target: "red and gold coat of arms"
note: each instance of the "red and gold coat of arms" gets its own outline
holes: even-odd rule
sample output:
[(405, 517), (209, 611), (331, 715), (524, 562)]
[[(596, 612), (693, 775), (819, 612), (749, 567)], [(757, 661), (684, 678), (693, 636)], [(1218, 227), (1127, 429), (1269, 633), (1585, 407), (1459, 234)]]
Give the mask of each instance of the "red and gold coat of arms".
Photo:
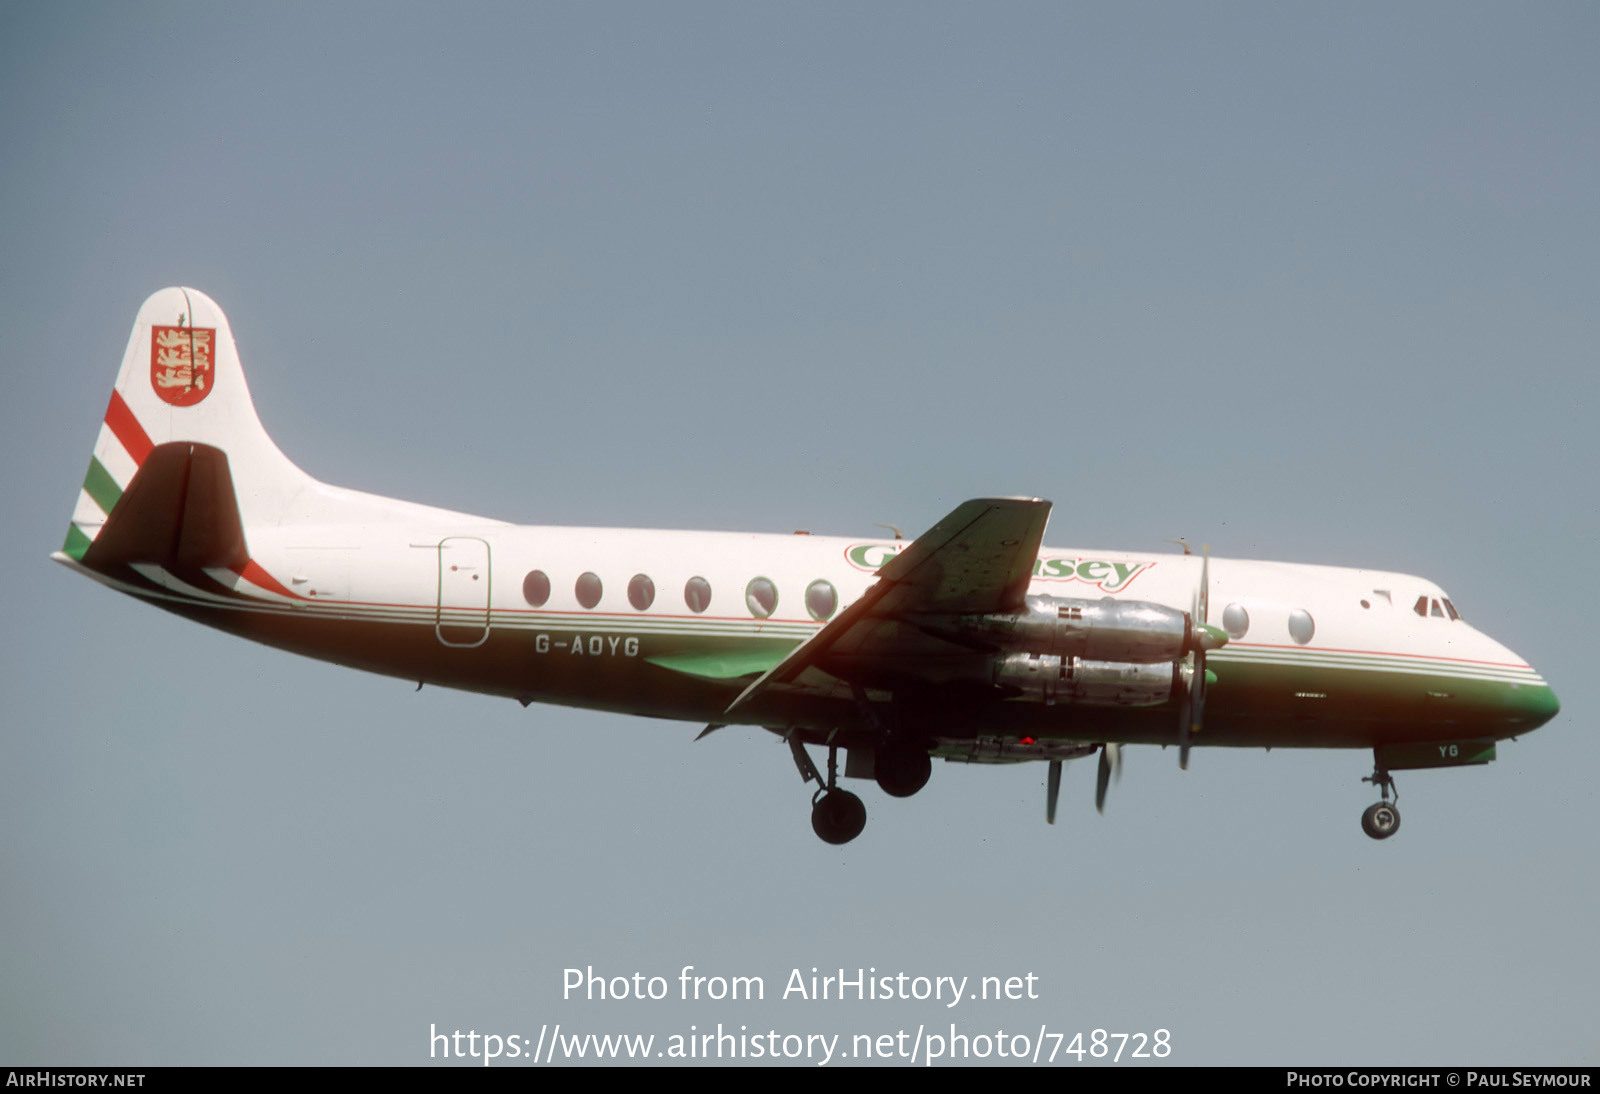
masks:
[(159, 397), (169, 404), (182, 407), (195, 405), (204, 399), (213, 386), (214, 370), (215, 329), (177, 326), (153, 326), (152, 331), (151, 372), (152, 386)]

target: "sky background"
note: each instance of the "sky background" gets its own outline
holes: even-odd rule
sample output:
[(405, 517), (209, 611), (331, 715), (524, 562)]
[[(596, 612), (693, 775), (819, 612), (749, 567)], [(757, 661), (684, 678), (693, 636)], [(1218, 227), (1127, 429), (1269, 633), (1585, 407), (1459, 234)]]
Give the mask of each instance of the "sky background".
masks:
[[(0, 361), (7, 631), (0, 671), (0, 1064), (427, 1063), (429, 1026), (535, 1037), (546, 1022), (570, 1032), (815, 1032), (1170, 1030), (1174, 1063), (1600, 1063), (1594, 673), (1600, 336), (1600, 9), (1592, 4), (1020, 4), (194, 5), (0, 5)], [(916, 534), (967, 497), (1015, 493), (1054, 499), (1051, 546), (1159, 551), (1179, 535), (1218, 554), (1417, 572), (1441, 583), (1468, 618), (1542, 670), (1564, 712), (1484, 768), (1400, 774), (1404, 828), (1383, 845), (1361, 835), (1367, 753), (1198, 751), (1184, 774), (1173, 751), (1133, 748), (1103, 818), (1093, 813), (1093, 762), (1068, 765), (1057, 826), (1043, 824), (1045, 767), (937, 767), (922, 795), (894, 802), (866, 783), (867, 832), (841, 849), (813, 836), (806, 788), (774, 737), (735, 729), (691, 745), (697, 726), (514, 704), (341, 670), (200, 629), (53, 566), (136, 309), (169, 283), (200, 287), (228, 311), (262, 421), (290, 458), (324, 481), (520, 522), (871, 535), (882, 521)], [(1039, 1000), (1002, 1004), (780, 1002), (791, 968), (1039, 977)], [(752, 1004), (563, 1002), (564, 968), (762, 976), (768, 999)]]

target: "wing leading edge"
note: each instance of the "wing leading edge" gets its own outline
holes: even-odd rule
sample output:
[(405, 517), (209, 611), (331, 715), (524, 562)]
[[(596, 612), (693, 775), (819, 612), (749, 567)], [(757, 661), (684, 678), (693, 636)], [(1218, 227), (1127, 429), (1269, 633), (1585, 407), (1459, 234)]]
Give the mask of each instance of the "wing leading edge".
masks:
[(726, 710), (730, 714), (768, 693), (787, 689), (834, 694), (866, 679), (905, 674), (909, 663), (968, 658), (971, 654), (927, 632), (915, 621), (920, 616), (1015, 611), (1022, 608), (1052, 504), (1037, 498), (974, 499), (959, 506), (878, 571), (878, 581), (840, 615), (752, 683)]

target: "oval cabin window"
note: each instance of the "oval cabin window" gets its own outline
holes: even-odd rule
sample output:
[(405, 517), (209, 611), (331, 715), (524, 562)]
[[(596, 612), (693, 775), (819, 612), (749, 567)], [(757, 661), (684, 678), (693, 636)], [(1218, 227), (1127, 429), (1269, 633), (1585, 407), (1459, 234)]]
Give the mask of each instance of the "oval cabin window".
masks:
[(684, 594), (686, 606), (693, 612), (702, 613), (709, 607), (711, 600), (711, 587), (706, 579), (699, 576), (694, 576), (686, 584)]
[(603, 586), (600, 578), (594, 572), (586, 572), (577, 579), (575, 591), (578, 602), (586, 609), (592, 609), (600, 602), (603, 591)]
[(825, 622), (830, 619), (837, 607), (837, 595), (835, 589), (828, 581), (820, 579), (811, 583), (806, 590), (805, 599), (807, 610), (814, 620)]
[(747, 606), (751, 614), (758, 618), (766, 618), (772, 615), (777, 606), (778, 596), (775, 585), (766, 577), (758, 577), (750, 580), (745, 592)]
[(1289, 614), (1288, 628), (1291, 636), (1296, 643), (1304, 645), (1310, 642), (1315, 632), (1314, 620), (1308, 612), (1302, 609), (1296, 609)]
[(541, 570), (532, 570), (526, 576), (523, 583), (523, 594), (527, 603), (536, 608), (541, 607), (548, 601), (551, 593), (551, 585), (549, 577)]
[(636, 610), (643, 611), (647, 610), (653, 602), (655, 595), (654, 581), (646, 575), (641, 573), (635, 575), (630, 581), (628, 588), (628, 596), (630, 603)]

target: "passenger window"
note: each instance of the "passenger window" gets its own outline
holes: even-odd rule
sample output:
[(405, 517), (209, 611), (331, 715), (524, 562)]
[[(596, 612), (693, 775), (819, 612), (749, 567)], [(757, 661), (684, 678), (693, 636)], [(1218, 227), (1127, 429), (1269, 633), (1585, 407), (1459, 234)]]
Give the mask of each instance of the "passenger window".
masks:
[(1224, 629), (1232, 639), (1238, 639), (1243, 638), (1249, 629), (1249, 618), (1247, 610), (1240, 604), (1229, 604), (1225, 609), (1222, 616), (1222, 621)]
[(647, 610), (653, 602), (655, 594), (653, 580), (641, 572), (631, 579), (628, 588), (629, 601), (636, 610), (643, 611)]
[(1296, 643), (1304, 645), (1310, 642), (1314, 634), (1315, 628), (1314, 621), (1310, 613), (1302, 609), (1296, 609), (1289, 614), (1288, 627), (1291, 636)]
[(747, 606), (752, 615), (758, 618), (767, 618), (774, 612), (778, 601), (778, 595), (774, 584), (766, 577), (758, 577), (751, 580), (747, 586), (745, 592)]
[(601, 600), (603, 589), (601, 580), (594, 572), (586, 572), (577, 579), (575, 589), (576, 597), (581, 605), (587, 609), (593, 609)]
[(820, 622), (825, 622), (830, 619), (837, 607), (837, 593), (829, 581), (819, 579), (809, 585), (806, 592), (806, 606), (812, 618)]
[(543, 571), (535, 570), (529, 572), (526, 576), (523, 583), (523, 594), (525, 599), (531, 606), (536, 608), (541, 607), (547, 602), (551, 593), (551, 584), (547, 575)]
[(686, 604), (691, 611), (698, 614), (704, 612), (710, 605), (712, 591), (708, 581), (704, 577), (694, 576), (686, 584), (684, 594)]

